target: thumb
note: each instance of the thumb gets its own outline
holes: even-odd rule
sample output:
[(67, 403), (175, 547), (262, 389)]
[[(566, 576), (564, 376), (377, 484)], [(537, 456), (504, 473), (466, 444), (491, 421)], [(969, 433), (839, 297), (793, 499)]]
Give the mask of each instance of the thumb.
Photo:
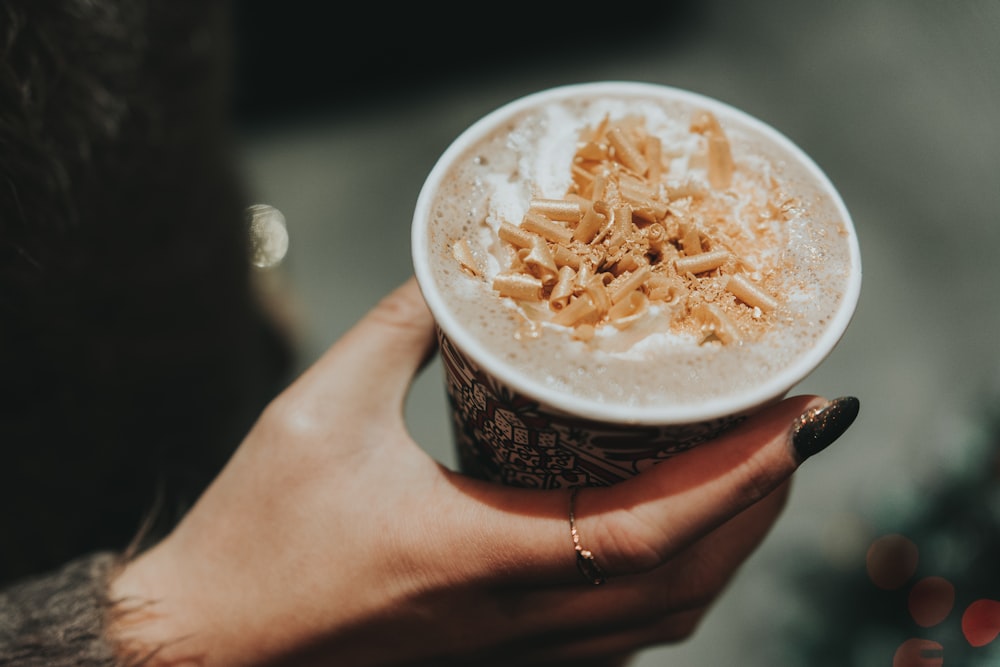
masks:
[(415, 279), (411, 276), (408, 280), (388, 294), (331, 347), (307, 370), (296, 384), (299, 391), (307, 395), (310, 402), (317, 401), (328, 407), (346, 399), (348, 404), (360, 407), (401, 406), (412, 379), (430, 359), (435, 348), (433, 319), (423, 300)]

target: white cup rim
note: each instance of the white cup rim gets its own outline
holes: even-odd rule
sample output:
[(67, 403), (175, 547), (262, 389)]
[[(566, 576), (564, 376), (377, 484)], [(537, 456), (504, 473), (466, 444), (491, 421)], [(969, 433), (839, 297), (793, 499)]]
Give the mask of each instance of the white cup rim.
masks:
[[(414, 273), (425, 300), (439, 328), (459, 349), (483, 370), (521, 394), (559, 411), (599, 421), (651, 425), (666, 425), (692, 423), (747, 412), (784, 395), (814, 370), (833, 350), (847, 329), (856, 309), (861, 287), (861, 254), (853, 221), (837, 189), (813, 159), (783, 134), (768, 124), (722, 101), (694, 92), (666, 85), (634, 81), (595, 81), (554, 87), (523, 96), (505, 104), (482, 117), (461, 133), (441, 155), (429, 173), (418, 195), (411, 230), (411, 244)], [(853, 267), (845, 282), (843, 296), (837, 309), (813, 346), (773, 376), (745, 391), (707, 399), (699, 404), (636, 406), (604, 403), (559, 392), (518, 372), (472, 335), (450, 310), (435, 284), (428, 253), (423, 252), (430, 209), (435, 194), (454, 161), (473, 144), (491, 132), (504, 121), (533, 106), (582, 94), (592, 95), (597, 92), (613, 96), (645, 95), (700, 105), (722, 116), (733, 118), (767, 138), (797, 160), (830, 197), (840, 215), (847, 234), (848, 253)]]

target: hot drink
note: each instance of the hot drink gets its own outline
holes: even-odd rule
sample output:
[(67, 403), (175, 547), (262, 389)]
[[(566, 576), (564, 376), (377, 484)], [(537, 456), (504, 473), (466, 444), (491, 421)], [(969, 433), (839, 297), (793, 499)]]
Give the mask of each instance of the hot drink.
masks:
[(415, 271), (441, 330), (446, 353), (457, 355), (504, 391), (540, 405), (545, 412), (617, 425), (687, 425), (741, 414), (785, 393), (828, 354), (842, 334), (854, 310), (860, 285), (859, 253), (851, 219), (837, 193), (814, 163), (779, 133), (743, 113), (708, 98), (660, 86), (626, 83), (598, 83), (551, 90), (511, 103), (474, 125), (452, 145), (432, 172), (418, 202), (413, 233)]

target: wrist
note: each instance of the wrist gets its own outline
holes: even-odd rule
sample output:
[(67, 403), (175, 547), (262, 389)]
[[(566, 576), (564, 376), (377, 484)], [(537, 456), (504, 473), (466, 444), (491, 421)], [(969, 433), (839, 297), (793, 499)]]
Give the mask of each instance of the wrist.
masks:
[(190, 583), (193, 572), (184, 573), (176, 565), (169, 544), (162, 543), (123, 564), (118, 574), (109, 581), (109, 597), (111, 604), (107, 625), (109, 639), (122, 664), (142, 664), (148, 667), (178, 667), (188, 665), (203, 667), (225, 664), (243, 664), (229, 660), (224, 634), (216, 632), (211, 623), (212, 606), (217, 600), (197, 595)]
[(183, 665), (186, 658), (179, 649), (184, 642), (180, 641), (185, 632), (175, 626), (178, 617), (170, 611), (176, 603), (176, 599), (163, 593), (167, 589), (165, 573), (158, 565), (156, 548), (124, 563), (118, 573), (110, 579), (108, 594), (111, 604), (107, 621), (107, 633), (121, 663), (126, 664), (138, 661), (153, 667), (164, 667), (168, 665)]

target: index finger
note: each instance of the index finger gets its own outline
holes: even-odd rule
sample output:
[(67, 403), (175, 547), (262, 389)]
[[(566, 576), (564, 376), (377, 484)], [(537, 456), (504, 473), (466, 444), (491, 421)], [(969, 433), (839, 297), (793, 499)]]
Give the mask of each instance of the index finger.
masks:
[(739, 427), (714, 440), (699, 446), (614, 487), (588, 490), (576, 500), (576, 510), (580, 529), (614, 571), (637, 572), (655, 568), (682, 549), (769, 494), (790, 478), (803, 461), (837, 439), (855, 419), (859, 406), (857, 399), (849, 397), (828, 401), (816, 396), (797, 396), (766, 409)]
[[(610, 576), (638, 573), (657, 568), (687, 546), (781, 486), (807, 458), (835, 440), (850, 426), (858, 412), (858, 400), (850, 397), (827, 401), (817, 396), (797, 396), (768, 407), (724, 435), (678, 455), (614, 486), (582, 489), (575, 501), (575, 525), (581, 547), (591, 552), (600, 568)], [(482, 501), (477, 512), (463, 514), (479, 526), (491, 527), (475, 547), (490, 557), (478, 560), (480, 566), (492, 570), (474, 573), (480, 576), (553, 583), (582, 581), (576, 569), (577, 555), (570, 535), (568, 515), (570, 494), (566, 491), (536, 491), (511, 488), (468, 480), (459, 485)], [(515, 552), (510, 548), (513, 542), (520, 546)], [(476, 557), (463, 560), (475, 564)]]

